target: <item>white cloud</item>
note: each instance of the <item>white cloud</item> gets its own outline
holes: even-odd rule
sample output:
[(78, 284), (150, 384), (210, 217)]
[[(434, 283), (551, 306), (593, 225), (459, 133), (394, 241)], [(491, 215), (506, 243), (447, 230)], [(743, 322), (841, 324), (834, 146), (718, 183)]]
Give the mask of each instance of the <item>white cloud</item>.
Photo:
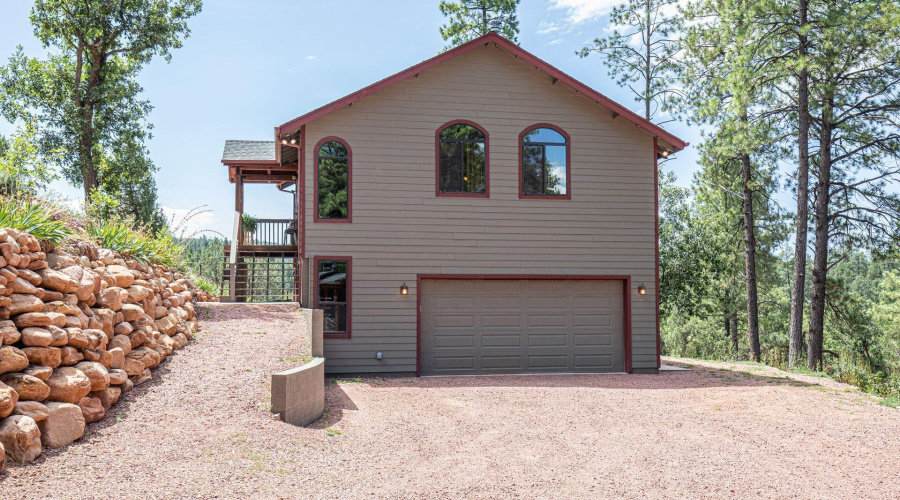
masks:
[(560, 31), (561, 27), (558, 23), (554, 22), (549, 22), (542, 20), (539, 24), (537, 34), (542, 35), (551, 34)]
[(557, 38), (547, 43), (547, 45), (556, 45), (561, 43), (566, 40), (562, 38)]
[(190, 237), (200, 231), (212, 229), (216, 221), (212, 211), (201, 209), (179, 209), (166, 206), (161, 206), (162, 210), (168, 220), (176, 236)]
[(316, 59), (316, 56), (311, 55), (309, 55), (307, 56), (306, 57), (307, 60), (312, 60)]
[(577, 24), (592, 21), (608, 13), (613, 7), (622, 2), (622, 0), (552, 0), (551, 8), (564, 9), (568, 12), (566, 21), (573, 24)]

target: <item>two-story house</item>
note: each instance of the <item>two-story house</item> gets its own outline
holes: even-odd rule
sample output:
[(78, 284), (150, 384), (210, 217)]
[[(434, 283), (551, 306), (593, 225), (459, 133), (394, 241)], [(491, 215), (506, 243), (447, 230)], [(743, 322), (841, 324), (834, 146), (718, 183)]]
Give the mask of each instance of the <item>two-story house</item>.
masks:
[(296, 224), (285, 225), (282, 248), (296, 253), (300, 304), (325, 310), (325, 362), (330, 373), (414, 372), (421, 375), (547, 372), (656, 372), (659, 366), (657, 159), (687, 147), (686, 143), (492, 32), (274, 128), (275, 142), (229, 141), (223, 160), (235, 182), (275, 182), (283, 189), (297, 185)]

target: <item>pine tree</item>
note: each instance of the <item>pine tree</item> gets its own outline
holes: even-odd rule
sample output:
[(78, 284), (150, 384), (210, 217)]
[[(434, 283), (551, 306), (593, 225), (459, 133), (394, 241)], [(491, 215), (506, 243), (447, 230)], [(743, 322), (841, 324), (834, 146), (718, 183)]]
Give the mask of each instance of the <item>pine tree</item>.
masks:
[(520, 0), (468, 0), (448, 1), (444, 0), (440, 3), (439, 8), (442, 14), (449, 18), (447, 23), (440, 27), (440, 33), (443, 39), (450, 42), (444, 49), (447, 50), (484, 35), (491, 31), (491, 21), (499, 23), (499, 33), (509, 40), (518, 43), (519, 25), (517, 14), (517, 8)]

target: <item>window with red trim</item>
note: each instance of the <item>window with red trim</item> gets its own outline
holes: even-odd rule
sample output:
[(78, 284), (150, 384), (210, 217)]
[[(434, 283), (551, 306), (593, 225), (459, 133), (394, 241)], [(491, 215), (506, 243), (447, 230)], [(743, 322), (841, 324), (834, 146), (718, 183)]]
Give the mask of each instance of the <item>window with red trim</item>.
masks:
[(537, 126), (526, 131), (521, 137), (521, 195), (526, 196), (553, 197), (567, 197), (569, 192), (568, 186), (569, 160), (568, 150), (569, 146), (567, 137), (560, 131), (544, 126)]
[(486, 134), (478, 128), (468, 123), (452, 123), (439, 132), (439, 157), (438, 188), (440, 194), (460, 194), (483, 195), (487, 194), (487, 141)]
[(323, 335), (350, 335), (350, 277), (351, 269), (350, 260), (325, 258), (321, 259), (316, 258), (317, 282), (316, 296), (317, 308), (323, 310), (324, 322)]
[(350, 212), (349, 186), (350, 164), (350, 157), (349, 148), (342, 142), (338, 140), (328, 140), (319, 147), (317, 153), (317, 177), (316, 181), (317, 205), (316, 220), (348, 220)]

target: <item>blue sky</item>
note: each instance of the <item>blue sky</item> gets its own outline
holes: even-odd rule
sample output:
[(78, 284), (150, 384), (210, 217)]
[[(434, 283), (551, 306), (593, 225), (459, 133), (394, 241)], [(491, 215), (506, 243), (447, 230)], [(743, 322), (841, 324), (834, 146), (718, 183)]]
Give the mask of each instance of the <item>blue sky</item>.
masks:
[[(159, 202), (178, 218), (192, 208), (203, 206), (210, 211), (192, 219), (190, 229), (208, 228), (230, 235), (233, 215), (233, 186), (227, 180), (226, 168), (219, 162), (225, 139), (273, 139), (273, 127), (435, 55), (445, 45), (437, 30), (444, 20), (437, 7), (438, 1), (409, 0), (382, 2), (367, 0), (344, 0), (287, 2), (266, 0), (205, 0), (203, 12), (189, 23), (193, 33), (169, 63), (156, 58), (138, 78), (154, 108), (150, 118), (154, 137), (149, 143), (150, 156), (158, 167)], [(586, 42), (605, 33), (607, 18), (605, 14), (616, 0), (522, 0), (519, 12), (521, 46), (565, 72), (635, 111), (641, 110), (628, 91), (616, 87), (599, 56), (580, 60), (574, 52)], [(35, 38), (28, 17), (32, 3), (20, 0), (0, 0), (0, 61), (5, 61), (20, 43), (31, 56), (44, 52)], [(271, 187), (251, 185), (246, 194), (246, 211), (261, 217), (289, 217), (291, 198)], [(695, 168), (696, 150), (693, 146), (665, 165), (675, 171), (681, 185), (687, 185)], [(670, 123), (665, 126), (681, 138), (697, 145), (700, 134), (679, 123)], [(81, 199), (81, 190), (58, 180), (51, 188), (71, 199)], [(16, 128), (0, 119), (0, 133), (8, 135)]]

